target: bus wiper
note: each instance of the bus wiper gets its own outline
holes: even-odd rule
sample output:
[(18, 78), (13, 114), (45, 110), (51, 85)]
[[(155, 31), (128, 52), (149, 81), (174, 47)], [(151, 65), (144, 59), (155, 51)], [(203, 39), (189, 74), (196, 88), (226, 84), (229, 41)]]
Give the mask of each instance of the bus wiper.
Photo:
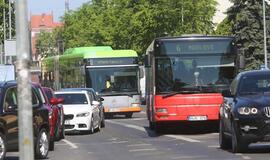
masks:
[(173, 96), (177, 94), (188, 94), (195, 93), (199, 93), (202, 91), (198, 90), (194, 90), (186, 91), (188, 90), (185, 90), (181, 91), (177, 91), (166, 94), (161, 97), (163, 98), (167, 98)]
[(244, 95), (251, 95), (260, 94), (258, 92), (254, 92), (250, 91), (251, 92), (242, 92), (239, 94)]

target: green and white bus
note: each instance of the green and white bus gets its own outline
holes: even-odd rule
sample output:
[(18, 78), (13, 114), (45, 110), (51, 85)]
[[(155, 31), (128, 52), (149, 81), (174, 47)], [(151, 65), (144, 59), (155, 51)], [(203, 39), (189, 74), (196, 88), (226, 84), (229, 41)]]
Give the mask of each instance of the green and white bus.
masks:
[(98, 94), (104, 98), (103, 104), (105, 109), (105, 114), (108, 116), (119, 114), (130, 118), (134, 112), (141, 112), (140, 85), (139, 80), (142, 75), (139, 68), (138, 61), (138, 56), (136, 52), (132, 50), (114, 50), (110, 47), (104, 46), (102, 47), (83, 47), (68, 49), (63, 55), (59, 56), (48, 57), (42, 61), (42, 81), (43, 85), (51, 87), (57, 90), (64, 88), (80, 88), (84, 87), (89, 88), (93, 88)]

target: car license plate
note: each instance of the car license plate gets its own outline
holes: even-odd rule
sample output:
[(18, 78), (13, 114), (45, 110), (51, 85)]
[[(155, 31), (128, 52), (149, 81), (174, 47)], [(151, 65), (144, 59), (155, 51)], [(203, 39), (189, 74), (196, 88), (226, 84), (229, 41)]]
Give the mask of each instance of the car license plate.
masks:
[(70, 125), (70, 120), (65, 120), (65, 125)]
[(203, 121), (207, 120), (207, 116), (188, 116), (188, 121)]

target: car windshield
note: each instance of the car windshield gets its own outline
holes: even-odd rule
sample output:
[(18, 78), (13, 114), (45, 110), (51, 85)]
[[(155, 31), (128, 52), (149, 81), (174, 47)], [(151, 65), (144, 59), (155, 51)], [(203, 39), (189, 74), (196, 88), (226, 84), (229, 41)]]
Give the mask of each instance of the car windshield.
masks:
[(63, 98), (64, 100), (63, 104), (88, 104), (88, 102), (85, 94), (81, 94), (79, 93), (77, 94), (73, 93), (69, 93), (67, 94), (55, 94), (57, 98)]
[(248, 95), (261, 94), (270, 93), (270, 75), (263, 75), (259, 76), (249, 76), (243, 77), (241, 81), (240, 80), (239, 89), (239, 94), (242, 95)]

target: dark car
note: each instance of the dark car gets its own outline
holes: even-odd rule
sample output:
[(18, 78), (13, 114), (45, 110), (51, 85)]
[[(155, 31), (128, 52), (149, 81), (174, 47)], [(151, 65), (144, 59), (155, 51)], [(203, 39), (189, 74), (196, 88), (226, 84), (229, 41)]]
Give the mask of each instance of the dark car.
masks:
[(232, 82), (230, 89), (231, 90), (223, 91), (224, 102), (221, 106), (220, 111), (220, 124), (219, 137), (220, 147), (224, 149), (232, 148), (232, 152), (236, 153), (245, 151), (250, 143), (255, 143), (261, 141), (270, 141), (270, 70), (261, 70), (259, 71), (249, 71), (240, 73), (236, 77)]
[[(0, 82), (0, 129), (0, 141), (0, 159), (4, 158), (5, 152), (11, 150), (11, 151), (18, 150), (18, 112), (17, 114), (18, 107), (17, 94), (18, 96), (17, 89), (17, 81), (9, 81), (7, 82)], [(48, 153), (49, 144), (50, 138), (49, 132), (50, 130), (49, 126), (48, 111), (47, 107), (42, 103), (42, 99), (34, 86), (32, 86), (32, 96), (33, 114), (34, 148), (35, 156), (38, 158), (43, 159), (47, 157)]]
[(54, 91), (50, 88), (46, 87), (42, 87), (42, 89), (44, 92), (46, 96), (46, 103), (50, 105), (53, 111), (52, 121), (53, 127), (53, 133), (50, 134), (54, 134), (54, 140), (60, 140), (64, 138), (65, 137), (64, 126), (64, 113), (62, 103), (61, 105), (62, 101), (61, 99), (57, 99), (55, 95), (54, 96)]
[(94, 101), (98, 101), (100, 103), (98, 107), (99, 107), (101, 120), (101, 127), (104, 128), (105, 126), (105, 116), (104, 111), (105, 113), (104, 107), (102, 101), (104, 101), (104, 99), (96, 94), (95, 90), (92, 88), (67, 88), (60, 90), (63, 91), (70, 91), (83, 90), (87, 91), (90, 96), (94, 98), (93, 99)]

